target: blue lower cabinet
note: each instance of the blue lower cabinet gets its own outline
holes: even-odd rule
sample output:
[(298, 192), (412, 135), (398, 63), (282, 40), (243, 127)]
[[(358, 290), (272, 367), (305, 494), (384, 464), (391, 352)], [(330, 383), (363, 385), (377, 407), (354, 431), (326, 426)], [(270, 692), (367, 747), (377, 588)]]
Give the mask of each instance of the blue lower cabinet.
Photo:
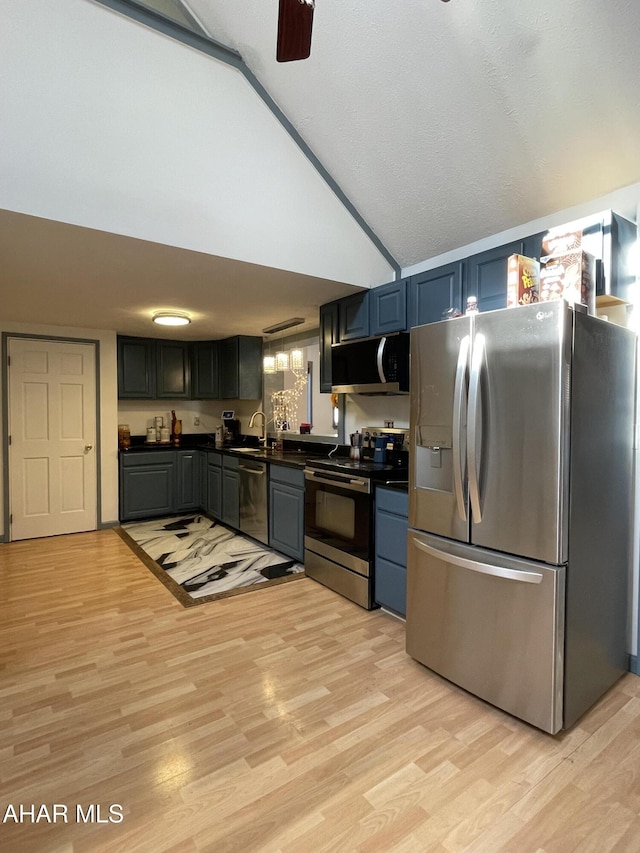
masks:
[(199, 452), (195, 450), (181, 450), (176, 452), (176, 500), (175, 511), (198, 509), (201, 505), (200, 484), (200, 465)]
[(240, 524), (240, 474), (238, 469), (239, 461), (237, 458), (224, 456), (222, 470), (222, 511), (221, 518), (222, 522), (232, 527), (239, 528)]
[(207, 452), (201, 449), (198, 453), (199, 483), (200, 498), (199, 501), (199, 507), (206, 510), (207, 504)]
[(300, 562), (304, 561), (304, 473), (300, 470), (271, 464), (270, 469), (269, 496), (269, 545), (276, 550)]
[(222, 454), (214, 451), (207, 454), (207, 482), (206, 511), (217, 519), (221, 519), (222, 515)]
[(375, 601), (381, 606), (402, 616), (406, 615), (406, 578), (408, 511), (408, 493), (394, 489), (380, 487), (376, 489), (374, 585)]
[(147, 453), (128, 456), (120, 455), (120, 521), (127, 521), (171, 514), (174, 510), (175, 474), (173, 453)]

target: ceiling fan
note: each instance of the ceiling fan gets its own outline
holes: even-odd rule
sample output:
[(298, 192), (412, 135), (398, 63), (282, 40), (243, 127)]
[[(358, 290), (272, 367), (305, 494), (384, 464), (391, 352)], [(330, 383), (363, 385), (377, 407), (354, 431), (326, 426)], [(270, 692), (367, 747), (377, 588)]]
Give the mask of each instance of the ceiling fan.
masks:
[[(315, 0), (279, 0), (277, 47), (276, 58), (278, 62), (285, 62), (305, 59), (310, 57), (313, 16), (315, 5)], [(443, 0), (444, 3), (450, 0)]]

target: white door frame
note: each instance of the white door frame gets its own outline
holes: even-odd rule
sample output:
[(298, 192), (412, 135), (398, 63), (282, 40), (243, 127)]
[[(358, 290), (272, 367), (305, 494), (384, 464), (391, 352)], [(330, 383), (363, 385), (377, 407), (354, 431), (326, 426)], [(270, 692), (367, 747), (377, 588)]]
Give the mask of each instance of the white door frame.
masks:
[(96, 445), (96, 528), (100, 530), (102, 517), (101, 498), (101, 433), (100, 410), (100, 340), (61, 336), (11, 332), (2, 332), (2, 442), (3, 448), (2, 455), (3, 471), (2, 475), (3, 497), (3, 510), (4, 532), (0, 537), (0, 541), (10, 542), (10, 496), (9, 445), (8, 441), (9, 429), (9, 389), (8, 348), (10, 339), (22, 339), (48, 341), (59, 343), (73, 343), (93, 345), (95, 352), (95, 365)]

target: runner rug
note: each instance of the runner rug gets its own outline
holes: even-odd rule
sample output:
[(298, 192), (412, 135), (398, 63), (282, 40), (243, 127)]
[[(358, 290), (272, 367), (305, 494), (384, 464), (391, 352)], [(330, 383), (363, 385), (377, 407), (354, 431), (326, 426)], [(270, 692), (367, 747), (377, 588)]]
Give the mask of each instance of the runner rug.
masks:
[(164, 584), (184, 606), (191, 606), (305, 577), (304, 566), (263, 545), (228, 528), (201, 514), (189, 515), (123, 524), (115, 530), (142, 561)]

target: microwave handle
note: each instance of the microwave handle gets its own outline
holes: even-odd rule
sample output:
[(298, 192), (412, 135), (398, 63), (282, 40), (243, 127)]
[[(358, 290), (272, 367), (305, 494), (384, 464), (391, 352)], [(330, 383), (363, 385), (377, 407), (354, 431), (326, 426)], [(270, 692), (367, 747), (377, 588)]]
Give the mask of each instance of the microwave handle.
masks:
[(380, 340), (377, 351), (377, 368), (381, 384), (382, 383), (386, 383), (387, 381), (384, 371), (384, 363), (383, 363), (385, 347), (386, 346), (387, 338), (383, 336)]

